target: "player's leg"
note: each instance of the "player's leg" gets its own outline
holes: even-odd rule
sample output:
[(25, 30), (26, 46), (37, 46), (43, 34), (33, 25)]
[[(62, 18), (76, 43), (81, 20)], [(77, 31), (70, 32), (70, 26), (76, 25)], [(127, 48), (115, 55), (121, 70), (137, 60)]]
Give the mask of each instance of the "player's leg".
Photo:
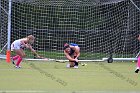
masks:
[(140, 68), (140, 57), (139, 55), (137, 62), (137, 67), (135, 71), (135, 73), (138, 73)]
[(11, 58), (14, 60), (17, 60), (19, 56), (20, 55), (17, 55)]
[[(74, 61), (69, 61), (69, 65), (68, 63), (67, 67), (71, 67), (78, 68), (78, 62)], [(70, 56), (75, 59), (77, 57), (74, 55)]]
[[(75, 65), (74, 68), (78, 68), (78, 66), (79, 62), (74, 61)], [(76, 46), (75, 45), (76, 51), (80, 53), (80, 47)], [(78, 54), (74, 53), (74, 59), (78, 56), (76, 55)], [(78, 58), (77, 57), (77, 59), (78, 59)]]
[[(69, 63), (67, 65), (68, 68), (73, 67), (74, 67), (75, 64), (74, 61), (70, 61), (69, 59)], [(74, 55), (71, 55), (71, 58), (74, 58)]]
[(19, 57), (19, 55), (18, 55), (11, 57), (12, 62), (15, 66), (15, 59), (16, 61)]
[(17, 59), (16, 67), (19, 68), (20, 68), (20, 63), (21, 63), (23, 58), (25, 57), (25, 53), (24, 53), (23, 49), (17, 49), (15, 50), (14, 50), (17, 55), (19, 55)]
[[(69, 64), (67, 64), (67, 67), (71, 67), (78, 68), (78, 62), (74, 61), (69, 61)], [(77, 56), (72, 57), (75, 58)]]
[[(75, 61), (74, 62), (74, 68), (78, 68), (79, 63)], [(74, 60), (76, 57), (77, 56), (74, 56)]]
[(69, 63), (67, 65), (68, 68), (73, 67), (74, 67), (75, 63), (74, 65), (74, 62), (69, 61)]
[[(19, 50), (20, 48), (20, 42), (17, 40), (15, 40), (11, 45), (11, 51), (14, 52), (16, 51), (14, 50)], [(19, 55), (18, 55), (11, 57), (12, 62), (15, 66), (15, 59), (16, 61), (19, 57)]]

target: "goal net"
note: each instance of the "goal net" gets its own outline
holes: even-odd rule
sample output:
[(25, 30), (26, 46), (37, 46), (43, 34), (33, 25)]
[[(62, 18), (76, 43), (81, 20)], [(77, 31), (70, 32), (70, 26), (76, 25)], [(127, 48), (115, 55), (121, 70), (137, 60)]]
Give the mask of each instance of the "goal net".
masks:
[[(80, 59), (83, 60), (100, 60), (105, 57), (109, 57), (111, 55), (118, 58), (134, 58), (139, 51), (139, 42), (135, 37), (140, 31), (140, 1), (138, 0), (12, 0), (11, 27), (11, 42), (17, 39), (25, 37), (28, 35), (32, 34), (36, 37), (35, 42), (32, 47), (39, 52), (38, 53), (45, 57), (49, 58), (58, 59), (65, 59), (63, 52), (63, 47), (64, 43), (76, 43), (80, 46), (81, 50), (81, 54)], [(8, 0), (0, 0), (0, 49), (3, 54), (5, 54), (4, 46), (7, 44), (7, 38), (8, 8)], [(29, 50), (25, 50), (28, 58), (34, 58)]]

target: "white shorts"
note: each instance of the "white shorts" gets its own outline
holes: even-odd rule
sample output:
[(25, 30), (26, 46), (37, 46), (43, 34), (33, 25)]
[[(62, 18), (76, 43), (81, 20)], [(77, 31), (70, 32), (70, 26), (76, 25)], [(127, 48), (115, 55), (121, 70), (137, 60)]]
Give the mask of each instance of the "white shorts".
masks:
[(11, 45), (11, 51), (15, 50), (16, 49), (20, 49), (21, 47), (21, 41), (19, 40), (15, 40)]

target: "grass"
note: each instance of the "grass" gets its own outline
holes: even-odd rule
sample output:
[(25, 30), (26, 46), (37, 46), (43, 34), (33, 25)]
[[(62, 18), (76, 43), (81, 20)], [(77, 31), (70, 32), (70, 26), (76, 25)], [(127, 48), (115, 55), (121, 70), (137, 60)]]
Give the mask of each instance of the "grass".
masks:
[(139, 75), (134, 73), (136, 63), (128, 62), (115, 62), (111, 64), (104, 62), (87, 62), (87, 66), (82, 66), (80, 65), (78, 69), (69, 68), (71, 69), (66, 68), (66, 63), (48, 62), (26, 61), (22, 62), (22, 69), (15, 69), (11, 63), (9, 64), (4, 61), (5, 60), (0, 60), (0, 93), (29, 93), (80, 93), (139, 93), (140, 90), (139, 85), (140, 82)]

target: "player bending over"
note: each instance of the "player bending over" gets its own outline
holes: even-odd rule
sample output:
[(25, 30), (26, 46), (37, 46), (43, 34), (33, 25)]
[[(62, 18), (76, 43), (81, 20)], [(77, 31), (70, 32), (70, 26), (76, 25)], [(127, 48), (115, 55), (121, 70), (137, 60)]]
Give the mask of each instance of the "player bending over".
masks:
[[(32, 47), (31, 44), (33, 44), (35, 39), (36, 38), (32, 35), (30, 35), (26, 37), (21, 39), (15, 40), (11, 45), (11, 51), (14, 51), (16, 54), (17, 55), (11, 58), (13, 63), (14, 64), (16, 68), (20, 68), (21, 67), (20, 64), (22, 61), (22, 60), (26, 55), (23, 48), (25, 48), (30, 49), (33, 53), (34, 54), (39, 58), (40, 58), (40, 57)], [(13, 61), (17, 60), (17, 62), (16, 63)]]
[[(138, 58), (136, 68), (135, 73), (138, 73), (140, 68), (140, 56), (138, 56)], [(137, 38), (140, 42), (140, 33), (137, 37)]]
[(64, 46), (64, 53), (66, 57), (69, 61), (69, 65), (68, 63), (67, 66), (69, 69), (71, 67), (78, 68), (78, 58), (80, 55), (80, 47), (76, 44), (72, 43), (68, 44), (66, 43)]

